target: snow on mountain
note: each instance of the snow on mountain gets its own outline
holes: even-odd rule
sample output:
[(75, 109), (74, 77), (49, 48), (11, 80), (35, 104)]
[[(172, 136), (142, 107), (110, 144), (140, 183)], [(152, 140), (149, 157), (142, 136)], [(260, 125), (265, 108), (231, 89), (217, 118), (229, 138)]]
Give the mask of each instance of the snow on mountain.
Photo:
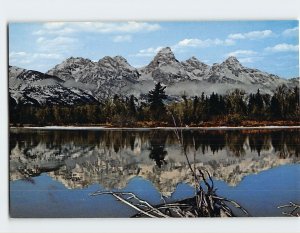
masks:
[[(76, 57), (78, 58), (71, 57), (51, 69), (45, 74), (33, 71), (28, 71), (17, 67), (9, 66), (9, 84), (12, 97), (16, 100), (24, 98), (24, 94), (20, 93), (25, 87), (26, 91), (26, 96), (37, 99), (40, 97), (34, 97), (35, 93), (29, 93), (36, 91), (38, 93), (44, 90), (47, 95), (56, 92), (55, 97), (60, 96), (57, 92), (64, 90), (78, 96), (83, 95), (84, 99), (90, 99), (93, 97), (100, 101), (106, 98), (112, 97), (116, 94), (125, 96), (133, 94), (138, 97), (143, 96), (154, 87), (155, 83), (160, 82), (167, 86), (167, 94), (176, 97), (180, 96), (184, 93), (188, 96), (201, 95), (202, 93), (209, 94), (216, 92), (220, 94), (225, 94), (226, 92), (236, 88), (244, 89), (247, 93), (256, 92), (258, 87), (262, 93), (267, 93), (271, 94), (279, 85), (284, 84), (290, 87), (299, 85), (299, 78), (287, 80), (274, 75), (256, 69), (244, 67), (235, 57), (230, 57), (221, 63), (210, 66), (200, 61), (195, 56), (189, 59), (181, 62), (176, 59), (174, 54), (171, 48), (167, 47), (160, 50), (148, 65), (139, 69), (132, 67), (125, 58), (118, 56), (112, 57), (106, 56), (96, 62), (84, 58)], [(45, 96), (36, 102), (44, 103), (47, 98)]]
[(255, 85), (259, 84), (267, 89), (273, 88), (277, 86), (286, 82), (286, 80), (281, 80), (278, 76), (270, 74), (260, 71), (256, 69), (247, 68), (241, 65), (238, 60), (234, 57), (230, 57), (220, 64), (214, 64), (211, 68), (209, 72), (207, 81), (213, 83), (231, 83), (251, 85), (251, 84)]
[[(128, 63), (126, 59), (120, 56), (111, 57), (107, 56), (97, 61), (99, 62), (94, 62), (87, 59), (79, 58), (70, 58), (55, 67), (47, 72), (49, 74), (53, 74), (65, 80), (74, 80), (79, 83), (83, 84), (82, 88), (86, 90), (88, 88), (83, 85), (92, 86), (93, 87), (89, 89), (92, 95), (98, 99), (102, 99), (111, 96), (115, 94), (119, 94), (122, 87), (135, 83), (139, 79), (139, 74), (137, 70)], [(68, 84), (72, 86), (71, 82)], [(74, 81), (72, 85), (75, 85)]]
[(47, 74), (59, 77), (64, 80), (66, 81), (69, 80), (73, 80), (78, 81), (77, 76), (76, 74), (86, 67), (87, 66), (92, 65), (93, 63), (91, 60), (78, 57), (77, 58), (71, 57), (70, 57), (60, 64), (57, 65), (53, 68), (48, 71)]
[(195, 57), (194, 56), (189, 59), (185, 61), (181, 62), (184, 68), (189, 74), (193, 79), (197, 79), (202, 80), (206, 78), (208, 74), (210, 69), (210, 66), (200, 61)]
[(31, 70), (27, 70), (14, 67), (9, 67), (9, 92), (10, 98), (14, 99), (16, 103), (28, 104), (33, 105), (51, 105), (55, 104), (70, 105), (86, 103), (90, 103), (97, 102), (95, 98), (87, 93), (79, 89), (72, 87), (68, 88), (64, 86), (64, 81), (58, 77)]
[(133, 86), (123, 89), (125, 93), (138, 95), (146, 93), (153, 88), (155, 82), (161, 82), (169, 87), (166, 89), (167, 95), (178, 96), (184, 94), (188, 96), (201, 95), (201, 93), (210, 94), (215, 91), (220, 94), (224, 94), (227, 92), (236, 88), (242, 89), (249, 93), (254, 92), (260, 89), (262, 93), (267, 93), (271, 94), (276, 87), (282, 84), (286, 84), (288, 86), (294, 86), (298, 84), (294, 81), (283, 79), (275, 75), (260, 71), (260, 70), (245, 67), (234, 57), (229, 57), (223, 62), (219, 64), (216, 63), (210, 66), (193, 57), (185, 61), (179, 62), (175, 57), (171, 50), (169, 47), (161, 49), (151, 62), (140, 70), (141, 76), (138, 83)]
[(10, 78), (14, 78), (16, 77), (21, 73), (25, 71), (26, 70), (15, 66), (9, 66), (9, 76)]
[(141, 76), (147, 76), (151, 78), (156, 82), (160, 82), (166, 85), (171, 85), (177, 82), (179, 82), (183, 80), (190, 79), (190, 78), (183, 65), (176, 59), (174, 54), (170, 48), (166, 46), (166, 48), (161, 49), (150, 63), (146, 66), (141, 69), (140, 70)]

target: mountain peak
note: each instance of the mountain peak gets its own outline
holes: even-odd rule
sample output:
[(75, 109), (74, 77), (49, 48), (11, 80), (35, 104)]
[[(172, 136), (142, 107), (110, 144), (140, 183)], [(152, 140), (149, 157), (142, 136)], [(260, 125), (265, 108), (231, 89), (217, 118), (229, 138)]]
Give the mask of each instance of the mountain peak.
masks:
[(68, 58), (63, 62), (86, 62), (84, 63), (89, 62), (92, 60), (86, 58), (80, 57), (74, 57), (72, 56)]
[(184, 62), (192, 64), (192, 63), (195, 64), (200, 64), (208, 66), (208, 65), (198, 59), (197, 57), (193, 56), (191, 57), (185, 61)]
[(132, 70), (136, 70), (135, 68), (131, 66), (125, 58), (121, 56), (116, 56), (113, 58), (120, 66), (124, 66), (122, 67)]
[(101, 58), (100, 58), (98, 62), (99, 63), (103, 62), (104, 61), (111, 61), (114, 59), (110, 56), (105, 56)]
[(171, 54), (169, 53), (173, 54), (173, 53), (170, 47), (165, 47), (161, 49), (158, 51), (158, 54)]
[(68, 58), (53, 68), (47, 71), (47, 74), (59, 77), (64, 80), (74, 80), (74, 77), (73, 77), (75, 73), (81, 70), (90, 64), (93, 63), (90, 59), (79, 57), (70, 57)]
[(154, 56), (153, 62), (156, 64), (168, 64), (172, 62), (178, 62), (175, 57), (175, 56), (170, 47), (167, 47), (160, 49), (155, 57)]
[(225, 61), (225, 62), (233, 64), (236, 63), (240, 63), (236, 57), (234, 56), (229, 56)]
[(113, 67), (115, 69), (119, 69), (120, 67), (131, 70), (135, 70), (135, 68), (131, 66), (125, 58), (121, 56), (116, 56), (112, 57), (110, 56), (106, 56), (104, 57), (98, 61), (98, 65), (103, 66), (107, 68), (108, 67)]
[(242, 65), (241, 64), (236, 57), (232, 56), (231, 56), (227, 58), (222, 64), (227, 66), (239, 68), (242, 68)]
[(129, 65), (128, 61), (123, 57), (121, 56), (116, 56), (113, 58), (116, 62)]
[(186, 64), (186, 63), (191, 65), (195, 67), (201, 66), (202, 67), (208, 67), (210, 66), (201, 61), (197, 58), (194, 56), (192, 56), (192, 57), (183, 62), (182, 63), (182, 64)]
[(193, 56), (187, 60), (195, 61), (199, 61), (199, 59), (194, 56)]
[(104, 56), (103, 58), (99, 59), (98, 63), (99, 62), (104, 61), (109, 61), (113, 62), (111, 61), (123, 63), (128, 63), (126, 59), (124, 57), (120, 56), (113, 56), (115, 57), (109, 56)]

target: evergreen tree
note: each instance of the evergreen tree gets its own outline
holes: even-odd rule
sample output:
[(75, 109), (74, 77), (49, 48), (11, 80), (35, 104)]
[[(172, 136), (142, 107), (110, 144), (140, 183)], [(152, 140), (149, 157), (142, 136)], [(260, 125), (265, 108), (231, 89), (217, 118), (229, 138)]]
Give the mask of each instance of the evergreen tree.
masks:
[(197, 111), (198, 111), (199, 100), (198, 96), (195, 96), (193, 102), (193, 108), (192, 119), (194, 123), (198, 121)]
[(162, 118), (165, 115), (166, 111), (165, 104), (164, 106), (163, 100), (167, 99), (167, 95), (165, 93), (165, 88), (167, 87), (163, 87), (160, 82), (156, 84), (154, 89), (150, 91), (149, 92), (148, 97), (148, 101), (150, 104), (150, 109), (152, 116), (153, 119), (158, 120)]
[(129, 112), (130, 116), (135, 117), (136, 117), (137, 111), (135, 103), (136, 100), (137, 102), (137, 99), (133, 96), (135, 95), (131, 95), (129, 99), (129, 104), (128, 109), (129, 107)]
[(226, 95), (226, 102), (227, 108), (229, 113), (232, 114), (246, 115), (247, 111), (247, 106), (245, 100), (244, 101), (245, 95), (245, 91), (239, 89), (235, 89), (235, 90)]
[(279, 101), (275, 95), (271, 98), (270, 110), (272, 117), (277, 119), (281, 117), (280, 105)]

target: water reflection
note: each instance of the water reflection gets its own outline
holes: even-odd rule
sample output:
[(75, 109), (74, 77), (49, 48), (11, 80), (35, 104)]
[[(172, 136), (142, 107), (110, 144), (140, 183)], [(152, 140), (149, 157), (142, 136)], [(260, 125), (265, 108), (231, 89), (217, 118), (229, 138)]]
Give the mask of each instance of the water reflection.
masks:
[(168, 135), (168, 132), (166, 131), (158, 132), (160, 131), (155, 131), (151, 132), (149, 140), (150, 146), (150, 151), (149, 158), (154, 160), (159, 168), (161, 168), (162, 165), (167, 164), (167, 161), (165, 159), (165, 158), (168, 153), (165, 149), (165, 146)]
[[(59, 131), (53, 130), (49, 131), (17, 130), (10, 131), (10, 180), (24, 179), (32, 183), (31, 177), (38, 176), (43, 173), (47, 173), (54, 179), (59, 181), (68, 188), (82, 188), (95, 183), (111, 189), (125, 187), (129, 180), (136, 176), (140, 176), (152, 182), (159, 191), (165, 194), (170, 194), (180, 182), (192, 183), (186, 161), (177, 142), (174, 132), (166, 130), (128, 131), (122, 130), (116, 131), (112, 130), (94, 131)], [(194, 149), (193, 138), (195, 139), (196, 155), (195, 162), (197, 166), (204, 167), (217, 179), (222, 180), (231, 185), (237, 185), (245, 176), (275, 167), (280, 165), (299, 162), (300, 139), (299, 130), (245, 131), (236, 130), (228, 131), (217, 131), (183, 130), (184, 147), (191, 161), (195, 160), (193, 154)]]

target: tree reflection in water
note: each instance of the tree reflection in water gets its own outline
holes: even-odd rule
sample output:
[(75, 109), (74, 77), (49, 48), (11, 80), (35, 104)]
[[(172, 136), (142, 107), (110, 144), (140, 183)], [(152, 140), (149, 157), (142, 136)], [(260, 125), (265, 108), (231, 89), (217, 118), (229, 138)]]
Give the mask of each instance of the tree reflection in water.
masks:
[[(119, 174), (138, 174), (139, 163), (148, 164), (146, 157), (148, 158), (149, 162), (159, 168), (169, 169), (167, 164), (180, 170), (184, 165), (180, 164), (183, 158), (180, 158), (180, 148), (172, 130), (102, 130), (98, 131), (78, 130), (65, 131), (55, 130), (46, 130), (42, 131), (34, 130), (12, 130), (10, 133), (10, 141), (11, 169), (25, 178), (37, 176), (43, 172), (60, 170), (67, 165), (66, 170), (77, 170), (82, 167), (86, 167), (86, 173), (92, 165), (97, 170), (106, 171), (106, 175), (109, 171), (115, 171)], [(194, 147), (196, 150), (196, 160), (200, 161), (207, 156), (211, 157), (209, 165), (214, 167), (213, 162), (219, 164), (218, 159), (223, 154), (230, 160), (243, 160), (250, 156), (255, 156), (251, 151), (257, 152), (258, 157), (266, 155), (280, 159), (299, 157), (300, 149), (300, 137), (299, 130), (254, 130), (250, 131), (244, 130), (213, 130), (209, 131), (201, 130), (185, 130), (182, 132), (183, 138), (183, 149), (189, 155), (193, 154)], [(194, 138), (195, 144), (192, 143)]]
[(161, 169), (162, 165), (167, 164), (167, 162), (165, 160), (165, 158), (168, 153), (165, 149), (165, 146), (168, 134), (166, 132), (154, 131), (150, 134), (149, 143), (150, 141), (150, 151), (149, 158), (154, 160), (155, 161), (157, 166)]

